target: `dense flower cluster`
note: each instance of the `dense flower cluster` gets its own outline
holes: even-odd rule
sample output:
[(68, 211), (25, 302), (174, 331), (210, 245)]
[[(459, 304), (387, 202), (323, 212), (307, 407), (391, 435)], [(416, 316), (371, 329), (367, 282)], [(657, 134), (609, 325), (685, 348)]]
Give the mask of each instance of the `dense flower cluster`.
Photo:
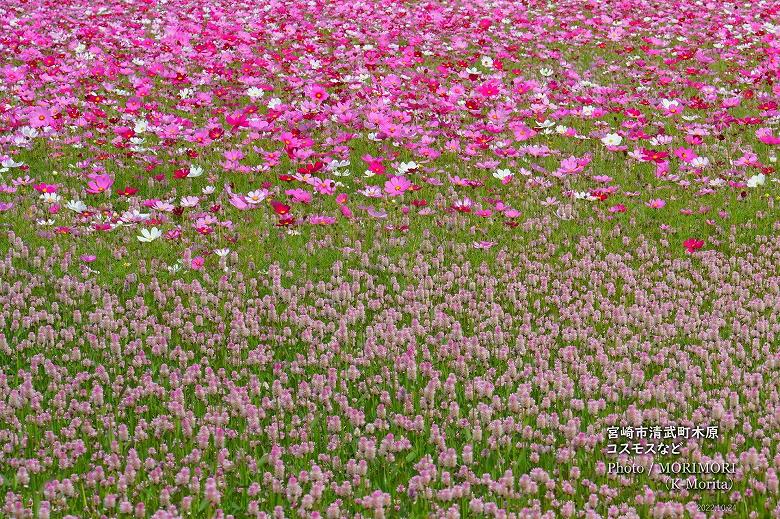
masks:
[[(471, 263), (469, 247), (425, 237), (417, 252), (388, 257), (383, 243), (365, 249), (361, 242), (313, 244), (310, 250), (344, 244), (344, 255), (325, 268), (302, 264), (272, 264), (262, 277), (236, 271), (189, 281), (159, 278), (159, 260), (139, 260), (139, 274), (128, 274), (117, 293), (87, 275), (47, 276), (75, 260), (69, 250), (31, 250), (15, 235), (1, 266), (0, 349), (16, 366), (6, 366), (0, 385), (0, 412), (4, 428), (5, 516), (24, 517), (34, 494), (39, 518), (67, 513), (172, 517), (210, 514), (259, 517), (416, 517), (420, 516), (575, 517), (575, 510), (613, 517), (680, 517), (685, 509), (695, 517), (700, 494), (665, 490), (661, 474), (611, 474), (605, 471), (609, 427), (716, 425), (720, 429), (717, 440), (689, 438), (673, 461), (734, 464), (733, 487), (720, 498), (755, 517), (777, 516), (780, 418), (780, 242), (762, 237), (733, 258), (711, 251), (673, 260), (644, 240), (631, 241), (624, 252), (604, 254), (600, 233), (556, 246), (540, 221), (537, 239), (522, 253), (499, 250), (492, 262)], [(549, 262), (559, 247), (570, 247), (555, 267)], [(646, 467), (662, 457), (640, 456), (634, 461)], [(301, 280), (301, 270), (325, 280), (316, 282)]]

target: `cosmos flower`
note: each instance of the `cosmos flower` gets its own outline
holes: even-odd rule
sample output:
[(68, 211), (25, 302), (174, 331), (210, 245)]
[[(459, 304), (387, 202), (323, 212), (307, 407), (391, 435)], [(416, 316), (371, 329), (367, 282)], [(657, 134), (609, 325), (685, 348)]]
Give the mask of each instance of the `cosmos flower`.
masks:
[(385, 182), (384, 187), (384, 192), (391, 196), (399, 196), (411, 188), (412, 184), (409, 180), (402, 176), (394, 176)]
[(151, 242), (157, 239), (162, 235), (162, 231), (156, 227), (152, 227), (150, 230), (146, 228), (142, 229), (140, 235), (137, 236), (137, 239), (142, 242)]
[(88, 182), (86, 192), (90, 194), (99, 194), (110, 190), (114, 182), (114, 178), (109, 175), (103, 174), (93, 175), (90, 181)]

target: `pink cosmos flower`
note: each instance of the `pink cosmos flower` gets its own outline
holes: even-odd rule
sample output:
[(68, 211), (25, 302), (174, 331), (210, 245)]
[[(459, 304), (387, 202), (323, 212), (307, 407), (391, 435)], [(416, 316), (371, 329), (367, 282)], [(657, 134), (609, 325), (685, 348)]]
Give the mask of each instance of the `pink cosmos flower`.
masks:
[(309, 204), (312, 200), (312, 194), (304, 189), (298, 188), (296, 189), (286, 190), (285, 193), (295, 202), (306, 204)]
[(689, 148), (680, 147), (676, 149), (675, 148), (674, 153), (678, 158), (684, 162), (688, 163), (694, 160), (698, 156), (693, 150)]
[(87, 186), (86, 192), (90, 194), (99, 194), (104, 192), (110, 189), (114, 182), (114, 179), (110, 175), (104, 174), (97, 175), (93, 175)]
[(246, 200), (244, 196), (233, 194), (229, 199), (230, 204), (240, 210), (248, 210), (251, 206)]
[(325, 88), (320, 85), (315, 84), (308, 87), (305, 91), (306, 95), (312, 99), (319, 102), (326, 100), (329, 96)]
[(31, 127), (35, 128), (39, 128), (47, 126), (52, 126), (54, 120), (50, 111), (44, 108), (40, 107), (35, 107), (29, 116), (29, 123)]
[(336, 220), (334, 217), (325, 215), (313, 215), (309, 217), (309, 222), (313, 225), (329, 225), (334, 224)]
[(652, 199), (646, 203), (647, 207), (649, 207), (655, 209), (660, 209), (664, 207), (665, 207), (666, 203), (663, 199)]
[(412, 184), (409, 180), (402, 176), (397, 176), (392, 178), (385, 182), (384, 189), (385, 193), (391, 196), (400, 196), (412, 186)]
[(756, 130), (755, 134), (759, 141), (765, 144), (772, 145), (780, 145), (780, 137), (774, 136), (771, 129), (767, 127), (763, 127)]
[(38, 183), (40, 184), (34, 184), (33, 189), (41, 193), (52, 193), (57, 192), (58, 186), (54, 184)]
[(201, 256), (197, 256), (191, 260), (191, 264), (190, 265), (193, 270), (201, 270), (203, 267), (205, 263), (205, 259)]

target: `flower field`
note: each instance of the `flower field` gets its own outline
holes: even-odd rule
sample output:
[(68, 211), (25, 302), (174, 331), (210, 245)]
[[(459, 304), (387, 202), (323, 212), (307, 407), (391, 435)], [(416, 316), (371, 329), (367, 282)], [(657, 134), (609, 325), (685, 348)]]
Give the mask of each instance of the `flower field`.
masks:
[(7, 0), (0, 7), (0, 516), (11, 518), (684, 518), (780, 518), (780, 43), (780, 2), (700, 0), (462, 0)]

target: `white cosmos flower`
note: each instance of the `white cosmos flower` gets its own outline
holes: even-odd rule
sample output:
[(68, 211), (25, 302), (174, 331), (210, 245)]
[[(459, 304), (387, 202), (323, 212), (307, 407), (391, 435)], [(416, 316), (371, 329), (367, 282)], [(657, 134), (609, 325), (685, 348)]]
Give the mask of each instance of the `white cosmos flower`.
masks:
[(265, 189), (258, 189), (260, 190), (255, 190), (248, 193), (245, 197), (247, 203), (252, 204), (258, 204), (265, 200), (268, 196), (269, 192)]
[(151, 242), (157, 239), (162, 235), (162, 231), (155, 227), (150, 228), (152, 229), (142, 229), (140, 235), (136, 238), (142, 242)]
[(701, 169), (705, 168), (709, 166), (710, 162), (708, 158), (703, 156), (700, 156), (696, 158), (690, 163), (692, 167), (699, 169)]
[(253, 86), (248, 89), (247, 88), (246, 94), (252, 99), (257, 99), (263, 96), (265, 92), (261, 89)]
[(43, 200), (48, 203), (54, 203), (58, 202), (61, 198), (57, 193), (44, 193), (39, 197)]
[(54, 224), (56, 222), (52, 219), (40, 219), (36, 221), (37, 225), (42, 226), (50, 226)]
[(203, 168), (199, 166), (195, 165), (191, 165), (189, 169), (189, 173), (187, 175), (188, 178), (193, 178), (201, 176), (203, 173)]
[(762, 173), (757, 174), (751, 177), (747, 180), (747, 187), (754, 188), (766, 184), (766, 176)]
[(279, 98), (274, 98), (269, 101), (268, 106), (269, 109), (274, 109), (283, 103), (282, 102)]
[(132, 211), (127, 211), (122, 214), (121, 219), (126, 222), (131, 221), (133, 222), (146, 220), (146, 219), (150, 218), (150, 214), (146, 213), (142, 213), (136, 209)]
[(212, 194), (215, 190), (215, 187), (210, 185), (209, 186), (205, 186), (202, 190), (202, 192), (204, 195), (208, 195)]
[(180, 203), (182, 207), (192, 207), (196, 206), (199, 202), (199, 198), (196, 196), (187, 196), (182, 198)]
[(398, 171), (400, 175), (403, 175), (410, 171), (416, 170), (420, 166), (416, 163), (412, 161), (408, 162), (401, 162), (398, 166)]
[(491, 57), (487, 56), (483, 56), (481, 59), (481, 63), (483, 67), (488, 68), (492, 68), (494, 64), (493, 60)]
[(511, 171), (508, 169), (498, 169), (494, 170), (493, 175), (496, 179), (503, 180), (508, 177), (512, 175)]
[(604, 145), (609, 146), (617, 146), (621, 144), (623, 139), (619, 134), (614, 133), (610, 133), (601, 138), (601, 141)]
[(13, 158), (10, 158), (3, 160), (1, 164), (3, 168), (15, 168), (23, 166), (25, 164), (22, 162), (16, 162)]
[(30, 127), (23, 127), (21, 130), (22, 135), (26, 138), (31, 139), (37, 137), (39, 134), (38, 130), (34, 128)]
[(549, 77), (553, 75), (554, 71), (550, 68), (544, 67), (546, 68), (541, 68), (539, 72), (543, 77)]
[(215, 249), (214, 252), (216, 254), (220, 257), (224, 257), (231, 252), (229, 248), (223, 248), (221, 249)]
[(327, 168), (328, 170), (333, 171), (342, 168), (347, 167), (351, 164), (349, 160), (340, 161), (336, 160), (332, 160), (328, 165)]
[(148, 128), (148, 122), (145, 120), (140, 120), (140, 119), (135, 121), (134, 127), (134, 131), (136, 134), (140, 134), (145, 132)]
[(87, 210), (87, 207), (82, 200), (71, 200), (66, 204), (66, 208), (78, 213), (83, 212)]

